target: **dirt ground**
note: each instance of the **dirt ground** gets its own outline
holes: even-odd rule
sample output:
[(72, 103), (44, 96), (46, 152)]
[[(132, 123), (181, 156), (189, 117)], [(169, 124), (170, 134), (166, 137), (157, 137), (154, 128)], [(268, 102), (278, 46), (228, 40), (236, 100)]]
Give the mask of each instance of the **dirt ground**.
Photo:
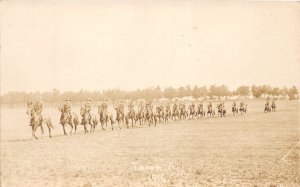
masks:
[[(46, 136), (39, 140), (31, 140), (30, 128), (27, 121), (22, 122), (22, 128), (26, 129), (26, 133), (18, 130), (18, 125), (6, 124), (1, 120), (1, 186), (48, 186), (52, 187), (59, 186), (176, 186), (294, 186), (300, 186), (299, 167), (299, 153), (300, 149), (299, 136), (299, 105), (297, 101), (278, 101), (278, 112), (266, 114), (263, 113), (263, 101), (249, 102), (249, 114), (244, 116), (233, 116), (230, 112), (226, 118), (216, 118), (180, 121), (149, 127), (145, 126), (127, 129), (127, 128), (103, 131), (98, 128), (93, 134), (83, 134), (81, 125), (81, 131), (74, 135), (62, 136), (62, 128), (56, 124), (56, 135), (51, 139)], [(3, 129), (15, 129), (18, 134), (25, 134), (27, 138), (8, 138)], [(25, 115), (24, 111), (9, 112), (17, 117), (11, 119), (18, 119), (18, 115)], [(1, 114), (3, 119), (5, 115), (2, 110)]]

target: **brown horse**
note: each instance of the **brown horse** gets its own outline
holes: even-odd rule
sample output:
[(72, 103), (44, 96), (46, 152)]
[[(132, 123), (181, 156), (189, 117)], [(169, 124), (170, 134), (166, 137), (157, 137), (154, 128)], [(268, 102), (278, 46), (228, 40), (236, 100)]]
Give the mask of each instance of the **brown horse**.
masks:
[[(80, 114), (82, 117), (82, 119), (81, 124), (84, 125), (84, 129), (85, 131), (84, 133), (92, 132), (92, 131), (94, 132), (95, 131), (95, 127), (96, 127), (98, 123), (98, 119), (96, 115), (90, 115), (82, 105), (80, 109)], [(90, 126), (90, 131), (88, 131), (87, 126), (88, 123), (91, 127)]]
[(65, 130), (65, 125), (69, 124), (71, 127), (70, 135), (71, 133), (72, 135), (73, 126), (74, 124), (74, 133), (76, 133), (77, 127), (77, 126), (79, 123), (79, 119), (76, 113), (73, 112), (72, 115), (72, 117), (65, 112), (63, 111), (63, 107), (61, 106), (57, 109), (61, 112), (60, 123), (62, 125), (63, 129), (64, 135), (68, 135), (67, 134)]
[(51, 130), (53, 127), (50, 117), (42, 117), (42, 115), (41, 114), (37, 114), (34, 110), (34, 108), (32, 104), (28, 103), (27, 106), (27, 115), (29, 115), (31, 119), (30, 121), (30, 125), (32, 128), (32, 138), (38, 139), (38, 138), (35, 134), (37, 128), (40, 127), (41, 129), (41, 137), (43, 137), (44, 130), (43, 128), (43, 124), (46, 124), (48, 128), (49, 132), (49, 137), (52, 138), (51, 131)]
[[(101, 124), (101, 126), (104, 131), (107, 127), (108, 123), (109, 120), (111, 125), (112, 131), (113, 129), (113, 124), (116, 122), (113, 120), (113, 116), (109, 111), (108, 113), (107, 109), (103, 109), (100, 105), (98, 108), (99, 119)], [(104, 124), (106, 125), (104, 129)], [(119, 127), (121, 130), (120, 124)]]
[(116, 120), (118, 123), (118, 124), (120, 128), (120, 124), (121, 122), (124, 126), (125, 119), (125, 116), (123, 110), (122, 112), (119, 108), (115, 108), (116, 112)]

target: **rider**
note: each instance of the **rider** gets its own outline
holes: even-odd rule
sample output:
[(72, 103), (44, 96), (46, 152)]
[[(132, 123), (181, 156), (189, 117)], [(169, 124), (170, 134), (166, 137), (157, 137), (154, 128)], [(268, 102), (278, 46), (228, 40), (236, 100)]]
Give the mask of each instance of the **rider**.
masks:
[(273, 98), (272, 103), (272, 107), (273, 107), (277, 106), (275, 104), (275, 100)]
[(178, 107), (177, 100), (176, 100), (173, 106), (173, 112), (175, 112), (176, 111)]
[(118, 106), (117, 108), (120, 113), (123, 114), (124, 114), (124, 106), (123, 101), (121, 101)]
[(106, 102), (106, 100), (105, 100), (101, 103), (100, 107), (103, 109), (101, 110), (107, 110), (108, 106)]
[(236, 108), (236, 102), (235, 100), (232, 106), (232, 107)]
[(240, 108), (243, 108), (244, 106), (244, 100), (242, 100), (240, 104)]
[(142, 101), (140, 101), (138, 108), (139, 113), (140, 112), (143, 112), (144, 110), (144, 106)]
[(146, 106), (146, 111), (149, 112), (151, 111), (152, 107), (151, 101), (147, 101)]
[(164, 105), (161, 101), (160, 107), (160, 111), (164, 111)]
[(201, 100), (199, 106), (199, 108), (203, 109), (201, 108), (203, 108), (203, 104)]
[(41, 124), (43, 119), (42, 116), (42, 112), (44, 108), (44, 104), (42, 100), (42, 97), (40, 96), (39, 95), (33, 106), (34, 108), (34, 112), (39, 116), (40, 116), (41, 122)]
[(89, 122), (91, 125), (91, 113), (90, 112), (92, 108), (92, 102), (90, 98), (87, 98), (85, 103), (84, 106), (85, 112), (87, 112), (89, 116)]
[(132, 101), (131, 101), (128, 106), (129, 110), (130, 113), (133, 109), (134, 107), (134, 106)]
[(208, 105), (208, 110), (212, 109), (212, 103), (210, 101)]
[(65, 100), (63, 104), (62, 113), (68, 115), (68, 117), (70, 118), (70, 122), (72, 125), (72, 117), (71, 110), (72, 106), (71, 101), (69, 98)]
[(171, 107), (170, 103), (168, 102), (166, 105), (166, 111), (170, 111)]
[(196, 108), (195, 107), (195, 103), (193, 101), (191, 105), (192, 109)]

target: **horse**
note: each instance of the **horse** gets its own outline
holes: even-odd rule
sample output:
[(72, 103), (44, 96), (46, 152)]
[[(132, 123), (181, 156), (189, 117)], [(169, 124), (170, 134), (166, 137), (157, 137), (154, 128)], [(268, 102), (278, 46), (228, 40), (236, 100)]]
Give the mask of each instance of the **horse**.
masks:
[(73, 118), (67, 114), (67, 113), (63, 111), (63, 107), (61, 106), (57, 109), (61, 112), (60, 123), (62, 125), (63, 129), (64, 135), (68, 135), (67, 134), (65, 130), (65, 125), (69, 124), (71, 127), (70, 135), (71, 133), (72, 135), (73, 125), (74, 123), (75, 132), (73, 133), (76, 133), (77, 127), (78, 123), (79, 125), (79, 120), (77, 114), (73, 112), (73, 114), (72, 112)]
[(207, 116), (209, 115), (211, 117), (215, 115), (215, 111), (212, 107), (208, 107)]
[(87, 112), (85, 108), (81, 106), (80, 110), (80, 114), (82, 117), (81, 125), (84, 125), (85, 134), (89, 132), (87, 128), (87, 124), (91, 125), (90, 132), (95, 131), (95, 127), (96, 127), (98, 123), (98, 119), (96, 115), (93, 114), (91, 115)]
[(136, 118), (139, 122), (140, 126), (143, 124), (144, 120), (144, 114), (143, 110), (139, 110), (137, 114), (136, 113)]
[(175, 119), (175, 122), (177, 117), (178, 119), (180, 114), (178, 109), (173, 109), (172, 117), (174, 121)]
[(115, 107), (116, 113), (116, 121), (118, 122), (118, 126), (120, 127), (120, 123), (122, 123), (124, 126), (125, 119), (124, 112), (121, 112), (120, 109), (116, 108)]
[(198, 107), (198, 111), (195, 113), (200, 117), (205, 117), (205, 112), (203, 108), (204, 107)]
[(271, 107), (271, 111), (274, 112), (276, 112), (277, 107), (275, 103), (272, 103)]
[[(113, 130), (113, 124), (115, 123), (113, 119), (113, 115), (109, 112), (108, 113), (107, 109), (103, 109), (100, 105), (98, 108), (99, 119), (101, 124), (101, 126), (104, 131), (107, 127), (108, 121), (110, 121), (112, 130)], [(106, 126), (106, 128), (104, 128), (104, 127), (104, 122)], [(120, 125), (119, 128), (121, 129)]]
[(156, 108), (156, 115), (158, 119), (159, 123), (164, 122), (164, 112), (158, 105)]
[(241, 105), (239, 110), (241, 114), (242, 115), (247, 113), (247, 104), (243, 105)]
[(165, 113), (164, 120), (165, 118), (165, 123), (169, 121), (169, 120), (172, 116), (172, 113), (170, 109), (168, 108), (165, 109)]
[(196, 115), (195, 108), (195, 107), (191, 105), (189, 107), (189, 118), (194, 119), (195, 113)]
[(132, 127), (132, 129), (135, 121), (136, 123), (136, 117), (135, 112), (133, 108), (131, 108), (128, 113), (125, 117), (125, 121), (126, 121), (127, 128), (129, 128), (128, 123), (129, 125), (129, 120), (131, 120)]
[(233, 115), (238, 114), (238, 108), (234, 105), (233, 104), (232, 109)]
[(35, 134), (37, 128), (40, 127), (41, 129), (41, 137), (43, 137), (44, 130), (43, 128), (43, 124), (46, 124), (48, 128), (49, 132), (49, 137), (52, 138), (51, 131), (53, 128), (52, 122), (50, 117), (44, 117), (40, 114), (37, 114), (34, 110), (34, 109), (33, 105), (28, 103), (27, 106), (27, 115), (29, 115), (31, 119), (30, 121), (30, 125), (32, 128), (32, 138), (38, 139), (38, 138)]
[(221, 117), (225, 117), (226, 111), (226, 109), (222, 107), (224, 106), (220, 104), (219, 106), (218, 104), (218, 116)]
[(185, 119), (186, 119), (187, 115), (186, 117), (186, 111), (184, 107), (182, 107), (181, 109), (180, 107), (180, 112), (179, 116), (180, 120)]
[(272, 112), (270, 111), (272, 110), (271, 107), (268, 105), (270, 104), (265, 104), (264, 113)]
[(153, 122), (156, 127), (157, 119), (156, 113), (155, 115), (152, 110), (146, 110), (145, 117), (145, 123), (147, 121), (150, 128), (150, 126)]

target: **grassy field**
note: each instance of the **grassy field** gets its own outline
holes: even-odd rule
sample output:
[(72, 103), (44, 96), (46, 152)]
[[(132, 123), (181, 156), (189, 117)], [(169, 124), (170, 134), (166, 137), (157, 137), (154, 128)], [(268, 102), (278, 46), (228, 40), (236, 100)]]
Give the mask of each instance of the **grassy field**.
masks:
[[(55, 137), (51, 139), (47, 137), (41, 140), (31, 140), (30, 128), (26, 117), (19, 118), (25, 115), (24, 109), (13, 109), (1, 110), (1, 186), (123, 186), (256, 186), (267, 186), (271, 185), (284, 186), (296, 186), (300, 185), (299, 168), (299, 153), (300, 149), (299, 136), (299, 105), (297, 101), (278, 101), (278, 111), (275, 113), (263, 114), (264, 101), (250, 101), (249, 106), (249, 114), (244, 116), (234, 116), (230, 113), (226, 118), (217, 118), (181, 121), (149, 127), (144, 126), (140, 128), (102, 131), (99, 127), (95, 133), (83, 135), (82, 130), (77, 135), (62, 136), (62, 128), (55, 123)], [(55, 117), (59, 113), (55, 110)], [(228, 102), (227, 109), (231, 106)]]

